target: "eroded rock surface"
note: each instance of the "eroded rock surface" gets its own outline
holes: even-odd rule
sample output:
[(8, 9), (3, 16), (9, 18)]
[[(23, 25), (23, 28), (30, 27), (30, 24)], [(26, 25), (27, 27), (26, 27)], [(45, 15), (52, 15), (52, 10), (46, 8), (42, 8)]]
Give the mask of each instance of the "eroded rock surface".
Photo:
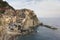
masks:
[[(37, 25), (39, 25), (39, 21), (37, 17), (33, 11), (29, 9), (20, 9), (20, 10), (16, 10), (14, 15), (14, 11), (13, 12), (11, 12), (12, 14), (8, 14), (9, 12), (8, 11), (5, 11), (5, 15), (4, 16), (6, 15), (6, 16), (8, 16), (7, 18), (4, 19), (7, 20), (7, 23), (9, 26), (8, 28), (10, 31), (16, 31), (17, 32), (23, 33), (23, 32), (28, 31), (29, 32), (29, 31), (31, 32), (30, 30), (33, 30), (32, 28), (36, 27)], [(9, 9), (10, 10), (10, 9)], [(9, 15), (9, 16), (8, 15)], [(6, 23), (5, 24), (6, 24)]]
[[(0, 14), (0, 40), (14, 40), (13, 37), (14, 39), (16, 35), (23, 35), (33, 32), (35, 27), (37, 27), (40, 23), (37, 17), (33, 11), (29, 9), (23, 9), (17, 10), (13, 10), (13, 8), (8, 4), (7, 3), (7, 2), (0, 1), (1, 5), (0, 3), (0, 7), (3, 6), (3, 7), (1, 8), (6, 8), (8, 6), (8, 9), (3, 10), (0, 10), (0, 13), (1, 13), (1, 11), (5, 11), (1, 14)], [(5, 6), (2, 4), (6, 4), (8, 5), (5, 5)]]

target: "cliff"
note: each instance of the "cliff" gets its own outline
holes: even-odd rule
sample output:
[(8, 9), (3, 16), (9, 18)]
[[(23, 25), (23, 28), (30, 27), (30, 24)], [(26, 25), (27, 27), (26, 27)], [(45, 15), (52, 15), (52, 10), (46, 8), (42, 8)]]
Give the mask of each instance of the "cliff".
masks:
[(33, 10), (28, 9), (24, 9), (16, 10), (5, 1), (0, 0), (0, 40), (15, 40), (16, 38), (16, 36), (20, 36), (24, 35), (29, 34), (35, 31), (35, 30), (39, 25), (42, 26), (52, 29), (55, 29), (53, 30), (57, 29), (57, 28), (47, 25), (45, 25), (38, 20), (37, 16), (34, 12)]
[[(7, 2), (0, 0), (0, 40), (11, 40), (6, 37), (9, 37), (13, 35), (15, 36), (16, 35), (23, 35), (33, 32), (35, 27), (37, 27), (40, 23), (37, 17), (34, 12), (35, 11), (33, 11), (29, 9), (24, 9), (16, 10), (7, 3)], [(3, 9), (3, 10), (2, 11), (2, 9)], [(5, 35), (5, 36), (4, 37), (4, 35)], [(1, 37), (2, 37), (2, 38), (1, 39)]]
[(1, 19), (4, 19), (4, 23), (6, 23), (2, 25), (8, 25), (8, 27), (9, 33), (11, 31), (15, 32), (14, 31), (18, 32), (18, 31), (22, 34), (27, 31), (28, 31), (27, 34), (30, 30), (31, 33), (34, 29), (31, 28), (33, 28), (40, 24), (40, 23), (37, 17), (33, 11), (29, 9), (22, 9), (14, 11), (15, 10), (10, 9), (9, 10), (5, 10), (5, 12), (3, 16), (5, 16)]

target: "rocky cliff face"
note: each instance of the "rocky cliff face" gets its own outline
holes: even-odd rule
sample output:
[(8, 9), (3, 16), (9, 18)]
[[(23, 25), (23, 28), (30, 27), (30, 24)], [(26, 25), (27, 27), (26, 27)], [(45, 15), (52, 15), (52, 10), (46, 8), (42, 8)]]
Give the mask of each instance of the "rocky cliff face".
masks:
[[(10, 29), (10, 32), (12, 28), (13, 30), (11, 31), (15, 31), (14, 30), (22, 32), (31, 30), (31, 28), (35, 27), (40, 24), (40, 23), (37, 17), (33, 11), (29, 9), (24, 9), (16, 10), (15, 12), (11, 9), (10, 9), (6, 11), (5, 12), (3, 16), (5, 17), (5, 15), (8, 16), (4, 19), (6, 20), (5, 26), (7, 23), (9, 25), (8, 29)], [(17, 27), (17, 29), (14, 28)], [(32, 30), (33, 30), (33, 29), (32, 28)]]
[(35, 27), (40, 24), (40, 23), (37, 17), (33, 11), (29, 9), (24, 9), (16, 10), (12, 7), (6, 2), (0, 1), (0, 8), (7, 8), (9, 9), (0, 10), (0, 12), (1, 13), (1, 10), (2, 12), (3, 10), (2, 14), (1, 14), (0, 14), (0, 27), (1, 28), (0, 31), (0, 37), (2, 37), (2, 36), (4, 37), (0, 40), (4, 40), (2, 39), (9, 40), (11, 39), (6, 39), (7, 37), (9, 36), (4, 36), (5, 35), (11, 35), (9, 37), (13, 35), (22, 35), (27, 34), (33, 32)]

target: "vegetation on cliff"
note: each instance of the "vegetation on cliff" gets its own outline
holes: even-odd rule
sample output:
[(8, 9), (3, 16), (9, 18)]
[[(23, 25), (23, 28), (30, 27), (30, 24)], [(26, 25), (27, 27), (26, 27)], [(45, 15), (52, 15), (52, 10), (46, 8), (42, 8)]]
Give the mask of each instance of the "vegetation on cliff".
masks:
[(12, 7), (5, 1), (0, 0), (0, 14), (5, 12), (5, 10), (10, 8), (14, 10), (14, 8)]

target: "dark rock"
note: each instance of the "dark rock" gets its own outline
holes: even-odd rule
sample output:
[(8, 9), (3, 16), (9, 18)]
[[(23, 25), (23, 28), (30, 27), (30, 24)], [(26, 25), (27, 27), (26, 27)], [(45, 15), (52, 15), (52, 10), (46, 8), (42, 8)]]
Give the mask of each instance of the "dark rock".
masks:
[(14, 10), (14, 8), (12, 7), (5, 1), (0, 0), (0, 14), (5, 12), (5, 10), (10, 9), (10, 8)]

